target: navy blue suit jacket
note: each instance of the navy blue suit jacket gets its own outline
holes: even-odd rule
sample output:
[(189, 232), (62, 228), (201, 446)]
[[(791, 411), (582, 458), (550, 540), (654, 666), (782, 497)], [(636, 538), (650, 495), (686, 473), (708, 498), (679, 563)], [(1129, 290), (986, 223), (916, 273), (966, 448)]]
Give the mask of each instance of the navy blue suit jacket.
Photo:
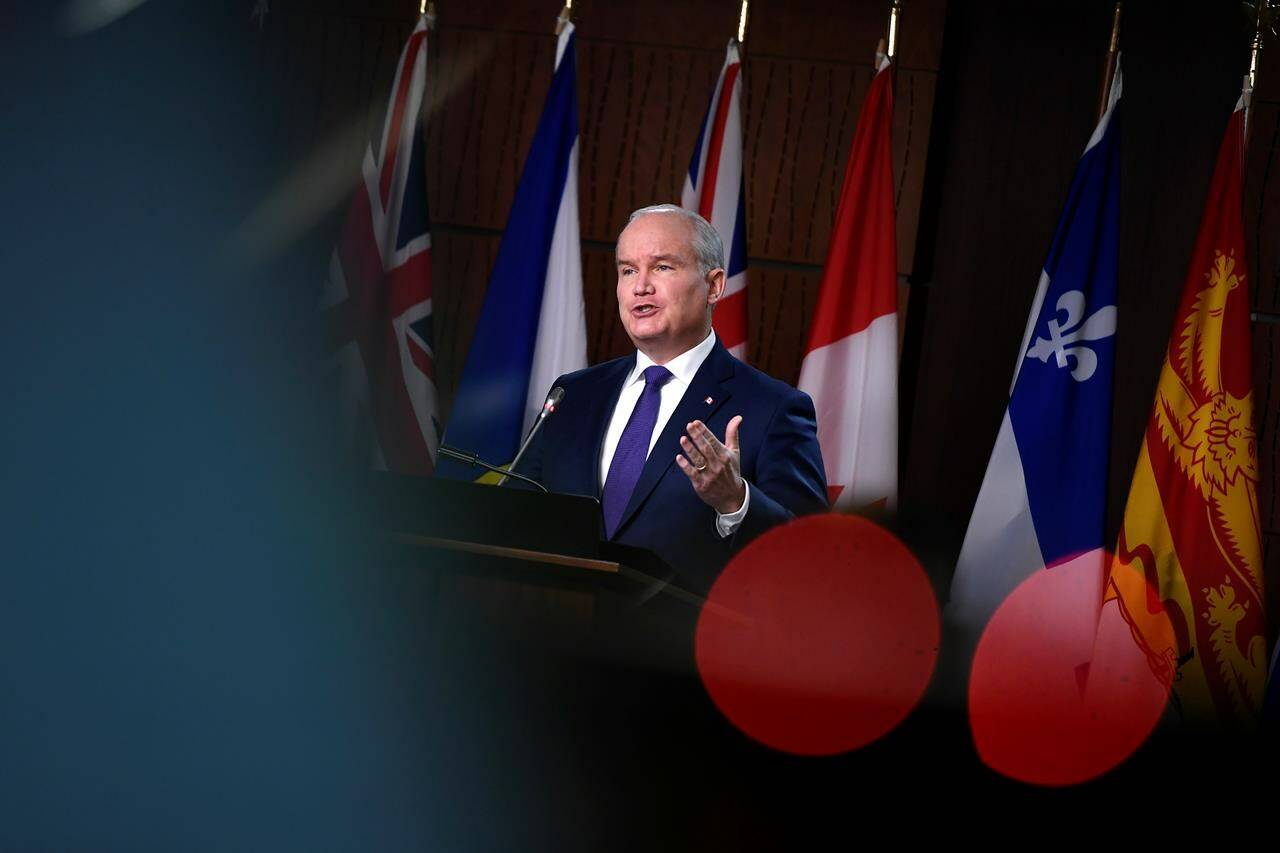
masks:
[[(765, 530), (798, 515), (825, 511), (828, 506), (824, 468), (817, 439), (814, 407), (809, 396), (737, 360), (717, 341), (667, 422), (651, 452), (612, 541), (648, 549), (677, 571), (676, 584), (704, 593), (735, 551)], [(565, 397), (530, 445), (516, 471), (537, 480), (555, 493), (601, 496), (600, 466), (605, 434), (625, 380), (635, 365), (635, 354), (560, 377), (555, 384), (565, 388)], [(724, 539), (717, 534), (715, 510), (701, 501), (675, 459), (687, 423), (701, 419), (722, 442), (729, 419), (736, 415), (744, 416), (739, 432), (742, 477), (750, 484), (749, 509), (738, 531)]]

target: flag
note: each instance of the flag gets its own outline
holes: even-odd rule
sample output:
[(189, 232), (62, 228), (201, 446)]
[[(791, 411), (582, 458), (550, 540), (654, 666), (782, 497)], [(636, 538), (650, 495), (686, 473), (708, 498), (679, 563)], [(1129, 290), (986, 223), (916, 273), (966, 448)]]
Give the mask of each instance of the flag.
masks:
[[(448, 442), (498, 466), (511, 462), (558, 375), (587, 366), (578, 207), (578, 118), (573, 24), (565, 22), (557, 43), (555, 72), (515, 195), (472, 342), (463, 370), (447, 428)], [(474, 472), (450, 464), (441, 471), (464, 478)]]
[(1250, 728), (1257, 724), (1262, 707), (1267, 665), (1260, 520), (1258, 506), (1259, 473), (1254, 422), (1248, 284), (1242, 216), (1242, 169), (1246, 97), (1240, 99), (1231, 117), (1218, 156), (1134, 474), (1106, 590), (1103, 618), (1123, 617), (1158, 677), (1170, 688), (1183, 720), (1195, 725)]
[(741, 97), (741, 65), (737, 40), (731, 39), (728, 45), (726, 59), (698, 135), (681, 198), (681, 207), (698, 213), (716, 228), (727, 250), (726, 283), (724, 292), (713, 313), (713, 326), (719, 340), (736, 357), (746, 361), (748, 332), (746, 283), (746, 230)]
[(1122, 74), (1117, 62), (1108, 105), (1079, 160), (1038, 283), (1014, 371), (1009, 401), (968, 527), (952, 584), (946, 618), (973, 638), (1017, 585), (1043, 568), (1064, 573), (1063, 597), (1054, 613), (1046, 613), (1042, 630), (1053, 633), (1067, 656), (1085, 665), (1091, 659), (1105, 572), (1104, 532), (1111, 422), (1118, 267)]
[(369, 437), (374, 466), (405, 473), (431, 474), (439, 441), (432, 326), (431, 244), (426, 193), (424, 135), (421, 111), (425, 96), (429, 19), (421, 17), (400, 56), (380, 137), (365, 150), (360, 183), (353, 195), (337, 247), (332, 253), (322, 306), (335, 350), (334, 362), (341, 383), (344, 406), (342, 432), (349, 437)]
[(893, 76), (888, 58), (878, 53), (878, 68), (862, 106), (851, 148), (798, 386), (813, 398), (831, 505), (837, 509), (894, 508), (897, 494), (897, 371), (898, 367), (897, 260), (893, 168), (892, 164)]

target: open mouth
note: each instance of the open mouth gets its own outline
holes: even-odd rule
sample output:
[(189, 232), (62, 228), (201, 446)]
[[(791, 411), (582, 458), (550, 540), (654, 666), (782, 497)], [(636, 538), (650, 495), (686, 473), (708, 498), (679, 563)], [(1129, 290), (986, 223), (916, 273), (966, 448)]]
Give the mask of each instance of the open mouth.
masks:
[(641, 317), (649, 316), (658, 311), (658, 307), (647, 303), (643, 303), (632, 307), (631, 312), (634, 316)]

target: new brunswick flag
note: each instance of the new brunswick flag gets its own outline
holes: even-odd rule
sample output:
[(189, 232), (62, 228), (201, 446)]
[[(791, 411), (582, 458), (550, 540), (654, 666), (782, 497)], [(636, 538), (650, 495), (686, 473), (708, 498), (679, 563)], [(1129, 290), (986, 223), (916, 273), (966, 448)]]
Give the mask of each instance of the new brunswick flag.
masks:
[(1219, 154), (1133, 480), (1104, 598), (1103, 619), (1123, 617), (1156, 673), (1169, 687), (1184, 720), (1195, 725), (1217, 725), (1234, 729), (1254, 727), (1260, 714), (1267, 668), (1260, 526), (1257, 495), (1259, 481), (1253, 411), (1249, 308), (1241, 198), (1245, 97), (1231, 116)]

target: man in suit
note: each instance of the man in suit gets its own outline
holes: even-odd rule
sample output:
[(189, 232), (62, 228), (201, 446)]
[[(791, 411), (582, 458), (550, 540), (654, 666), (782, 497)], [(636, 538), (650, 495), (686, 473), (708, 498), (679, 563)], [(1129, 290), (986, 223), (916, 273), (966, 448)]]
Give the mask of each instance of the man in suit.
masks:
[(677, 571), (677, 584), (704, 593), (734, 552), (768, 528), (802, 514), (824, 511), (828, 506), (824, 469), (817, 440), (814, 408), (809, 396), (733, 358), (712, 332), (712, 313), (727, 284), (722, 239), (705, 218), (672, 205), (655, 205), (635, 211), (617, 240), (617, 298), (621, 320), (637, 351), (631, 355), (560, 377), (555, 384), (566, 392), (553, 417), (548, 418), (517, 470), (556, 492), (599, 496), (603, 507), (603, 536), (611, 541), (650, 549)]

